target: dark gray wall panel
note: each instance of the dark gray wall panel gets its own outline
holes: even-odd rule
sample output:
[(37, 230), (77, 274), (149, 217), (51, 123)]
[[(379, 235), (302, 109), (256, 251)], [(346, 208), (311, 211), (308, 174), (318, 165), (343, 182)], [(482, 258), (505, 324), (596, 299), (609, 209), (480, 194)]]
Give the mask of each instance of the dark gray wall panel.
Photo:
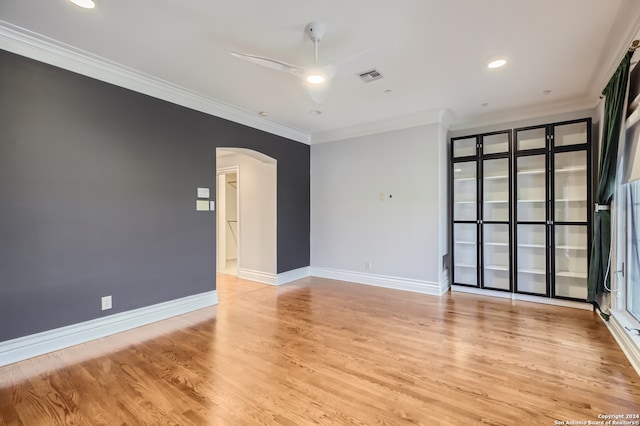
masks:
[[(215, 289), (215, 214), (195, 211), (196, 187), (215, 187), (215, 147), (230, 146), (254, 149), (278, 159), (278, 273), (309, 265), (309, 147), (305, 145), (5, 52), (0, 50), (0, 341)], [(113, 295), (113, 310), (100, 311), (100, 296)]]

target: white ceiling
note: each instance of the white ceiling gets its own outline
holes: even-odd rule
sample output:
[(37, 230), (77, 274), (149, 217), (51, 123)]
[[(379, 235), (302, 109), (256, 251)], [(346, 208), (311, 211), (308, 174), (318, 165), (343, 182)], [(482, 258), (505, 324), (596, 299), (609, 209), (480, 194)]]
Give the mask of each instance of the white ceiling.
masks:
[[(410, 117), (419, 121), (446, 109), (453, 128), (518, 115), (532, 115), (594, 106), (601, 91), (640, 25), (640, 0), (345, 0), (247, 0), (231, 1), (209, 0), (96, 0), (96, 9), (84, 11), (66, 0), (32, 1), (0, 0), (0, 26), (61, 46), (66, 45), (159, 79), (270, 122), (281, 124), (311, 135), (311, 140), (323, 141), (350, 128), (355, 129)], [(323, 21), (328, 31), (320, 44), (320, 63), (328, 63), (391, 40), (394, 46), (391, 55), (375, 65), (383, 74), (385, 79), (365, 84), (353, 74), (339, 74), (332, 83), (327, 101), (320, 105), (314, 104), (296, 77), (231, 57), (230, 51), (248, 52), (303, 66), (313, 64), (313, 46), (302, 30), (310, 21)], [(507, 66), (494, 70), (486, 69), (490, 58), (508, 58)], [(322, 115), (310, 115), (309, 110), (322, 110)], [(257, 115), (261, 110), (269, 113), (266, 119)]]

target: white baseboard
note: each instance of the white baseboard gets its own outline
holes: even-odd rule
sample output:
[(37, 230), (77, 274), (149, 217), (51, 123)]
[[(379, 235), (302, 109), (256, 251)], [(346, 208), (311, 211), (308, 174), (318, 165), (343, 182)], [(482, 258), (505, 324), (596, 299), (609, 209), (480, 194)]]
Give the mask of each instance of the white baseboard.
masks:
[(553, 305), (572, 308), (593, 311), (593, 305), (589, 303), (585, 302), (580, 302), (569, 300), (559, 299), (537, 296), (513, 293), (512, 299), (517, 300), (538, 303)]
[(585, 302), (578, 302), (569, 300), (549, 298), (550, 297), (537, 296), (486, 289), (481, 289), (474, 287), (470, 287), (459, 285), (452, 285), (450, 289), (454, 292), (461, 292), (494, 297), (505, 298), (515, 300), (553, 305), (573, 308), (587, 310), (593, 310), (593, 305)]
[(613, 312), (608, 322), (603, 320), (603, 321), (629, 361), (639, 376), (640, 374), (640, 336), (636, 335), (631, 335), (624, 327), (628, 322), (627, 326), (632, 327), (633, 325), (625, 319), (623, 314), (615, 312)]
[(276, 285), (286, 284), (290, 282), (305, 278), (310, 276), (310, 268), (310, 266), (299, 268), (298, 269), (292, 270), (277, 274), (276, 281)]
[(413, 292), (425, 294), (441, 296), (448, 291), (448, 283), (441, 284), (433, 282), (397, 277), (371, 274), (320, 267), (310, 267), (311, 276), (351, 282), (387, 288)]
[(251, 270), (243, 268), (238, 268), (238, 278), (249, 280), (271, 285), (277, 285), (277, 278), (276, 274), (259, 271)]
[(0, 343), (0, 366), (6, 365), (97, 339), (186, 313), (218, 304), (217, 290), (207, 292), (157, 304), (88, 321), (34, 334), (6, 341)]
[(494, 297), (512, 299), (512, 293), (493, 290), (489, 290), (481, 289), (474, 287), (470, 287), (458, 285), (451, 285), (451, 292), (460, 292), (488, 296)]

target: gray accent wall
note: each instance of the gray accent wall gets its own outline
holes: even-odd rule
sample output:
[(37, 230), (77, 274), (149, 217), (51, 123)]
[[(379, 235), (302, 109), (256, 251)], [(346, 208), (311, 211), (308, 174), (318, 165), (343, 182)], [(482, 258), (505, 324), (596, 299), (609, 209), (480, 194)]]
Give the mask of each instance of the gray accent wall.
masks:
[[(212, 200), (215, 194), (216, 147), (238, 147), (256, 150), (277, 159), (277, 267), (278, 273), (309, 266), (309, 183), (309, 146), (112, 85), (0, 50), (0, 337), (2, 341), (215, 289), (215, 212), (196, 212), (196, 187), (210, 187)], [(100, 310), (101, 296), (113, 295), (113, 310)]]

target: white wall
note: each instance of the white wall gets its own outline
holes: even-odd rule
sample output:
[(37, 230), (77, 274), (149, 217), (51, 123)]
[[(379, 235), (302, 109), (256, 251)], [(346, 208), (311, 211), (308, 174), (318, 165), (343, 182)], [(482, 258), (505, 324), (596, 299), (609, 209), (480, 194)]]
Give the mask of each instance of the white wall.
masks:
[[(311, 270), (313, 275), (423, 292), (440, 294), (448, 287), (442, 276), (442, 257), (447, 248), (446, 189), (446, 132), (439, 123), (423, 126), (331, 142), (311, 146)], [(384, 201), (380, 201), (380, 193), (388, 194)], [(365, 269), (365, 261), (371, 262), (371, 269)]]
[(440, 283), (443, 283), (447, 288), (449, 285), (449, 274), (448, 269), (449, 265), (442, 264), (444, 256), (448, 254), (449, 223), (448, 206), (448, 171), (449, 155), (447, 147), (447, 136), (448, 130), (444, 125), (440, 124), (439, 129), (438, 153), (439, 157), (438, 161), (439, 165), (439, 220), (440, 218), (439, 227), (443, 231), (439, 233), (439, 258), (441, 263), (440, 268)]
[(239, 166), (238, 181), (239, 201), (239, 248), (238, 273), (240, 277), (263, 281), (274, 280), (277, 269), (276, 258), (277, 239), (276, 228), (276, 161), (258, 153), (253, 156), (236, 153), (230, 155), (218, 156), (217, 161), (217, 168)]

